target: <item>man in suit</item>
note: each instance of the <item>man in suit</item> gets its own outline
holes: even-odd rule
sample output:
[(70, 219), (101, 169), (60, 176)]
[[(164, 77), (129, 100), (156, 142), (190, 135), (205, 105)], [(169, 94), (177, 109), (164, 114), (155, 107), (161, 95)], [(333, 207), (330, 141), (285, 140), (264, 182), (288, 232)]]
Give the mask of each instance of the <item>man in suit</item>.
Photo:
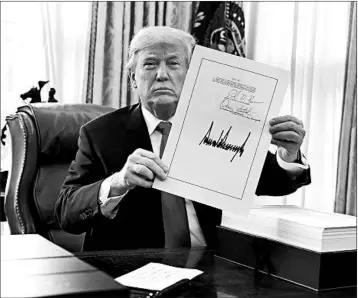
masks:
[[(203, 246), (216, 247), (216, 226), (221, 222), (221, 210), (156, 190), (152, 188), (153, 178), (165, 179), (168, 168), (160, 159), (170, 128), (170, 123), (175, 113), (195, 42), (194, 38), (188, 33), (168, 27), (149, 27), (140, 30), (131, 41), (129, 52), (128, 70), (132, 86), (139, 94), (140, 103), (117, 110), (93, 120), (82, 127), (80, 131), (77, 154), (69, 169), (69, 173), (64, 183), (55, 207), (55, 218), (60, 227), (71, 233), (86, 233), (84, 250), (95, 250), (162, 247)], [(292, 116), (271, 118), (272, 143), (279, 147), (277, 155), (268, 152), (256, 192), (257, 195), (266, 195), (279, 196), (291, 193), (303, 185), (310, 183), (309, 167), (299, 151), (305, 134), (301, 121)]]

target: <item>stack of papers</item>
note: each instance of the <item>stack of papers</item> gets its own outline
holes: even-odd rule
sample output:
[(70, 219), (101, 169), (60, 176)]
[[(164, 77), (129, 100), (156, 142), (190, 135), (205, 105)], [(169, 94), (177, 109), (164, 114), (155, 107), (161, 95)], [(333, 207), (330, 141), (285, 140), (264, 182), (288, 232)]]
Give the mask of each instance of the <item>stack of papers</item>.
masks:
[(347, 215), (332, 213), (324, 213), (295, 206), (261, 206), (251, 209), (248, 216), (237, 215), (229, 212), (224, 212), (221, 226), (249, 234), (274, 240), (280, 242), (318, 252), (331, 252), (351, 250), (356, 250), (357, 222), (356, 217)]

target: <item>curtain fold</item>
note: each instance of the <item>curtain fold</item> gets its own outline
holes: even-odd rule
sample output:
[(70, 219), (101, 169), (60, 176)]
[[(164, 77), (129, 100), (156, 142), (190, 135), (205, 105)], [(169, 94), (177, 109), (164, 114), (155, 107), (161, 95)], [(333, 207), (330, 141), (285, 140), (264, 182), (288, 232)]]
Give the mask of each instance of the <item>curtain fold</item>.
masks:
[[(41, 26), (36, 34), (42, 34), (42, 49), (44, 53), (45, 71), (46, 75), (41, 80), (50, 80), (49, 84), (45, 86), (46, 90), (53, 86), (56, 90), (55, 98), (62, 103), (78, 103), (81, 99), (83, 88), (83, 81), (86, 71), (85, 62), (85, 58), (87, 50), (86, 35), (84, 32), (88, 31), (89, 24), (88, 15), (90, 4), (85, 2), (63, 2), (39, 2)], [(40, 78), (34, 78), (34, 83)], [(41, 100), (48, 100), (47, 96)]]
[(349, 26), (350, 2), (244, 2), (244, 8), (246, 23), (247, 57), (266, 64), (288, 70), (291, 75), (289, 85), (279, 115), (290, 114), (300, 118), (303, 122), (307, 133), (301, 148), (311, 167), (312, 183), (288, 196), (279, 198), (267, 197), (255, 197), (255, 203), (259, 205), (274, 204), (282, 204), (295, 205), (324, 212), (334, 212), (337, 175), (338, 153), (342, 112), (342, 101), (344, 94), (345, 71)]
[(335, 207), (335, 212), (357, 216), (357, 48), (357, 35), (356, 2), (351, 2), (350, 29), (346, 68), (344, 93), (342, 119), (339, 146), (338, 161), (336, 194)]
[(92, 18), (90, 44), (92, 51), (88, 51), (88, 70), (84, 102), (111, 106), (117, 108), (129, 105), (138, 102), (138, 96), (131, 90), (128, 75), (125, 69), (128, 55), (128, 48), (130, 41), (135, 33), (142, 27), (156, 25), (166, 25), (189, 32), (192, 26), (192, 20), (197, 4), (194, 2), (166, 2), (162, 1), (152, 2), (96, 2), (92, 3)]

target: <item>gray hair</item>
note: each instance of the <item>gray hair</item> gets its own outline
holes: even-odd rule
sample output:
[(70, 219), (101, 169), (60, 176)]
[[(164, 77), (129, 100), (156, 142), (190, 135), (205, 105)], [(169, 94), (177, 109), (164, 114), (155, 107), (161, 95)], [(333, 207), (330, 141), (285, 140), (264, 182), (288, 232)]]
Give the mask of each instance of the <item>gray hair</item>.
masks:
[(126, 67), (128, 73), (130, 76), (136, 66), (137, 55), (139, 51), (145, 49), (154, 45), (162, 42), (170, 44), (181, 43), (184, 45), (187, 53), (188, 60), (187, 62), (189, 63), (192, 53), (192, 51), (196, 43), (195, 38), (190, 34), (184, 31), (170, 27), (166, 26), (152, 26), (148, 27), (145, 27), (139, 30), (132, 40), (129, 47), (128, 61)]

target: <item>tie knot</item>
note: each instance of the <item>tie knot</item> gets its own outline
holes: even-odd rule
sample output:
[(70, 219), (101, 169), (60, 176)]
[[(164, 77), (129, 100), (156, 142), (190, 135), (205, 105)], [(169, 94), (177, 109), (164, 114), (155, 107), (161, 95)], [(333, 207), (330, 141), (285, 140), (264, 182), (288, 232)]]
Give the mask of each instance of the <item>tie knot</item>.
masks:
[(171, 128), (171, 123), (169, 122), (165, 122), (163, 121), (159, 123), (157, 127), (157, 130), (163, 134), (161, 135), (165, 135), (168, 136)]

